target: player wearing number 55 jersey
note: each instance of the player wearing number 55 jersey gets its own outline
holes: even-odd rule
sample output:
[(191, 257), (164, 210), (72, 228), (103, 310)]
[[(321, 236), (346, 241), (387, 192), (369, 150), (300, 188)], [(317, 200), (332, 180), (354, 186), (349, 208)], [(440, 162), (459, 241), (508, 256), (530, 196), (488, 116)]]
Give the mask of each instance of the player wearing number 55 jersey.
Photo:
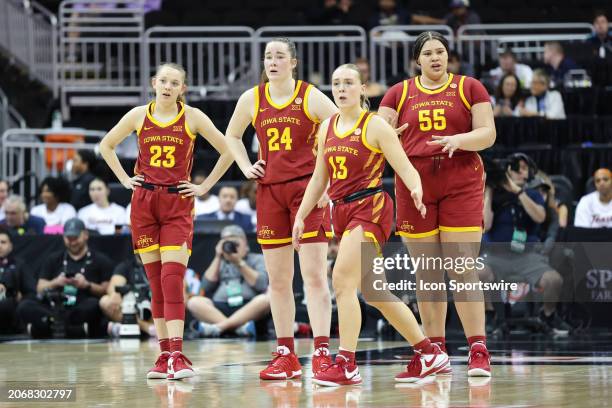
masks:
[[(403, 148), (423, 180), (423, 202), (427, 207), (427, 217), (422, 219), (415, 208), (405, 187), (396, 179), (396, 230), (406, 243), (411, 254), (416, 253), (430, 257), (477, 258), (482, 234), (484, 194), (484, 171), (482, 162), (477, 152), (491, 146), (495, 139), (495, 125), (489, 96), (483, 85), (475, 79), (447, 72), (448, 56), (448, 42), (440, 33), (424, 32), (415, 40), (414, 57), (423, 74), (391, 87), (382, 100), (379, 114), (400, 131)], [(455, 292), (454, 301), (470, 346), (468, 374), (490, 376), (489, 357), (485, 342), (484, 305), (480, 293), (475, 293), (477, 299), (464, 299)], [(425, 333), (444, 348), (446, 306), (446, 294), (442, 293), (437, 302), (432, 302), (432, 293), (417, 293)], [(444, 282), (444, 270), (423, 271), (420, 267), (416, 278), (434, 282)], [(454, 271), (449, 271), (449, 279), (478, 280), (477, 272), (473, 269), (459, 277)], [(450, 363), (445, 371), (450, 374)], [(429, 295), (427, 302), (423, 295)]]
[[(270, 284), (269, 292), (278, 345), (272, 361), (260, 374), (260, 379), (271, 380), (294, 378), (302, 374), (301, 366), (294, 352), (293, 325), (295, 314), (295, 304), (292, 285), (294, 252), (291, 246), (291, 231), (295, 215), (300, 204), (309, 178), (314, 170), (316, 151), (316, 135), (320, 122), (336, 112), (336, 107), (323, 93), (308, 83), (296, 79), (294, 75), (297, 59), (295, 44), (285, 37), (267, 42), (264, 54), (264, 73), (261, 84), (247, 91), (240, 97), (226, 132), (228, 145), (237, 163), (247, 178), (257, 179), (257, 238), (262, 247)], [(329, 229), (329, 212), (327, 200), (322, 200), (306, 221), (306, 233), (302, 242), (306, 244), (299, 256), (310, 321), (315, 339), (315, 349), (312, 366), (315, 373), (330, 361), (328, 349), (331, 313), (330, 297), (326, 274), (327, 236)], [(259, 159), (253, 166), (240, 139), (249, 123), (255, 128), (259, 144)]]
[[(194, 195), (203, 195), (217, 182), (231, 164), (232, 160), (221, 133), (207, 116), (199, 110), (185, 105), (182, 96), (186, 90), (184, 69), (177, 64), (167, 63), (159, 67), (152, 82), (156, 95), (155, 101), (147, 105), (134, 108), (123, 117), (104, 138), (100, 145), (100, 152), (111, 169), (125, 187), (134, 190), (132, 197), (131, 223), (134, 252), (139, 253), (150, 283), (152, 295), (152, 313), (159, 341), (161, 352), (154, 366), (147, 374), (148, 378), (181, 379), (195, 375), (189, 361), (182, 353), (182, 343), (185, 307), (183, 299), (183, 279), (191, 250), (193, 230)], [(222, 155), (205, 182), (199, 185), (189, 183), (193, 159), (194, 142), (198, 133), (203, 135)], [(115, 152), (115, 147), (135, 130), (137, 134), (139, 151), (134, 177), (130, 177), (122, 167)]]

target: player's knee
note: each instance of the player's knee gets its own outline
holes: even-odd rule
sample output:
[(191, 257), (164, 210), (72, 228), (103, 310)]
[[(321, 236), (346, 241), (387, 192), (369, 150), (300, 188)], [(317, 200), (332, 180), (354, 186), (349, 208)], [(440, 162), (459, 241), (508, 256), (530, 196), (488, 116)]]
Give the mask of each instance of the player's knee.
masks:
[(288, 291), (292, 291), (293, 281), (285, 278), (276, 278), (274, 279), (270, 279), (268, 289), (273, 292), (279, 293), (283, 293)]
[(332, 279), (332, 284), (336, 297), (340, 297), (342, 296), (349, 295), (352, 293), (356, 293), (357, 287), (356, 282), (348, 277), (341, 274), (334, 274), (333, 281)]

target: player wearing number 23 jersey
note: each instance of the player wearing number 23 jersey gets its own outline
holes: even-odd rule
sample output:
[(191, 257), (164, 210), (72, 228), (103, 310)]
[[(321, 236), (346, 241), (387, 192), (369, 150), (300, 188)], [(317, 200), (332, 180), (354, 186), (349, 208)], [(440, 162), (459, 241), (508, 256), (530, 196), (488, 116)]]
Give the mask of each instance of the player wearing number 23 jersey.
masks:
[(437, 234), (441, 231), (480, 231), (482, 226), (483, 208), (484, 171), (480, 157), (477, 152), (457, 150), (451, 158), (440, 150), (440, 146), (427, 144), (432, 135), (447, 136), (470, 132), (472, 128), (471, 106), (475, 104), (490, 101), (490, 97), (483, 85), (474, 78), (449, 73), (447, 83), (436, 89), (428, 89), (422, 86), (419, 76), (394, 85), (385, 95), (380, 106), (390, 108), (398, 112), (398, 127), (408, 122), (408, 126), (401, 135), (401, 140), (404, 150), (419, 173), (423, 184), (423, 202), (427, 208), (427, 215), (424, 220), (420, 217), (404, 184), (396, 178), (396, 202), (397, 206), (396, 229), (398, 235), (414, 238), (419, 238)]
[[(320, 121), (311, 116), (308, 105), (308, 97), (314, 86), (297, 79), (293, 96), (283, 105), (274, 104), (269, 92), (269, 82), (254, 87), (255, 105), (255, 112), (252, 123), (259, 141), (259, 158), (266, 161), (265, 177), (258, 179), (257, 200), (257, 232), (258, 242), (266, 248), (271, 248), (291, 244), (291, 231), (295, 214), (302, 200), (304, 192), (314, 169), (317, 149), (316, 136)], [(303, 242), (326, 242), (330, 231), (328, 207), (314, 209), (305, 221), (306, 227)]]
[[(146, 108), (146, 115), (138, 134), (139, 155), (135, 167), (135, 173), (144, 176), (143, 188), (136, 188), (132, 197), (131, 219), (134, 248), (135, 252), (144, 252), (179, 248), (184, 242), (191, 249), (193, 234), (193, 218), (194, 198), (180, 195), (176, 187), (182, 180), (189, 180), (192, 167), (195, 136), (188, 127), (185, 115), (185, 105), (181, 102), (177, 102), (178, 113), (175, 118), (166, 123), (161, 123), (153, 117), (156, 102), (151, 102)], [(159, 233), (163, 227), (163, 234)]]

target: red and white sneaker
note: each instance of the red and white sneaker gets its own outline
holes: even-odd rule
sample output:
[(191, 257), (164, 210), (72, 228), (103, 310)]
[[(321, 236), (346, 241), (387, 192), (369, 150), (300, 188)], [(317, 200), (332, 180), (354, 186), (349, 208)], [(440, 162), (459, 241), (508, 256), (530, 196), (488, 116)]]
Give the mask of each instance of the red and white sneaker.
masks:
[(436, 375), (452, 375), (452, 368), (450, 358), (449, 356), (448, 362), (441, 370), (436, 373)]
[(491, 377), (490, 360), (490, 355), (486, 346), (482, 343), (477, 342), (472, 344), (469, 355), (468, 364), (468, 377)]
[(170, 357), (170, 353), (164, 350), (158, 357), (153, 368), (150, 369), (147, 373), (147, 379), (166, 379), (168, 374), (168, 360)]
[(332, 361), (329, 349), (326, 347), (318, 347), (314, 352), (312, 358), (312, 369), (313, 375), (320, 371), (326, 367), (331, 365)]
[(399, 382), (410, 383), (419, 382), (427, 377), (435, 374), (444, 368), (448, 362), (448, 355), (440, 350), (439, 346), (434, 344), (434, 352), (430, 354), (423, 354), (415, 353), (414, 357), (407, 366), (406, 370), (396, 376), (395, 381)]
[(357, 366), (354, 362), (350, 363), (343, 355), (337, 355), (334, 363), (324, 368), (315, 374), (312, 381), (316, 384), (324, 386), (330, 386), (332, 387), (344, 385), (357, 385), (363, 383)]
[(302, 368), (295, 353), (290, 352), (288, 348), (283, 346), (277, 348), (277, 352), (272, 353), (273, 358), (266, 368), (260, 371), (260, 379), (265, 380), (285, 380), (295, 378), (299, 378), (302, 374)]
[(175, 351), (170, 356), (168, 360), (168, 374), (167, 379), (172, 380), (180, 380), (180, 379), (193, 377), (195, 373), (191, 366), (192, 362), (181, 352)]

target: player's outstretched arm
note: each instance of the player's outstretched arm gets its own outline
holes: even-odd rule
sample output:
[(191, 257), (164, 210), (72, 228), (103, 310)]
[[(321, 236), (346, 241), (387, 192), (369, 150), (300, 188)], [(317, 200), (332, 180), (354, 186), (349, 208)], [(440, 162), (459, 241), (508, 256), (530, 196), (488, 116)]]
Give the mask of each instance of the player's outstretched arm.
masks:
[(250, 179), (254, 178), (263, 177), (265, 172), (264, 168), (265, 162), (262, 160), (258, 161), (255, 165), (251, 164), (246, 148), (242, 140), (244, 132), (254, 117), (255, 101), (255, 87), (244, 92), (239, 99), (229, 123), (226, 132), (226, 143), (234, 159), (245, 176)]
[(139, 186), (144, 180), (144, 176), (136, 175), (130, 178), (121, 165), (115, 151), (116, 146), (129, 136), (133, 132), (138, 130), (144, 118), (144, 112), (145, 106), (140, 106), (134, 108), (124, 115), (116, 125), (105, 135), (100, 144), (99, 148), (102, 156), (107, 164), (124, 187), (133, 190), (135, 186)]
[(304, 220), (310, 213), (325, 192), (327, 188), (329, 180), (329, 176), (324, 157), (325, 139), (327, 133), (327, 129), (329, 125), (329, 120), (325, 120), (322, 124), (319, 129), (317, 136), (318, 146), (318, 150), (314, 172), (309, 182), (299, 208), (296, 214), (292, 236), (293, 244), (296, 250), (299, 250), (299, 240), (303, 233), (304, 225)]
[(414, 167), (410, 162), (398, 138), (394, 129), (384, 120), (374, 115), (369, 123), (366, 135), (366, 139), (371, 146), (380, 148), (388, 162), (410, 191), (416, 207), (424, 218), (426, 210), (422, 202), (423, 191), (420, 176)]

